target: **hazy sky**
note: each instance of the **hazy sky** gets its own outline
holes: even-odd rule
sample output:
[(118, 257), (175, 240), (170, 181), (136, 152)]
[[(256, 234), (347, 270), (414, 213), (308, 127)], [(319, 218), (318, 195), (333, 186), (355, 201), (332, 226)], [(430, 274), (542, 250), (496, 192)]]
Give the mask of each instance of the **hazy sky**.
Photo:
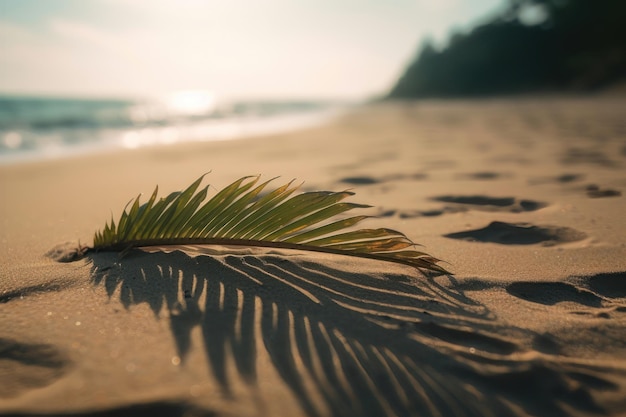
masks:
[(442, 41), (453, 27), (463, 29), (494, 12), (505, 0), (0, 0), (0, 93), (52, 94), (125, 96), (140, 94), (160, 94), (183, 89), (205, 89), (226, 97), (269, 98), (361, 98), (384, 93), (390, 88), (412, 58), (425, 35)]

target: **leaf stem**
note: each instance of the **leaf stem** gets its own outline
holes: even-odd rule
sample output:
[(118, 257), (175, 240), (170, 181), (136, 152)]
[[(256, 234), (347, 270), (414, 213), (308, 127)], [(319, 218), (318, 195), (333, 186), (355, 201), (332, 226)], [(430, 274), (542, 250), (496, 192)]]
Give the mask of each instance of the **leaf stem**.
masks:
[(389, 262), (412, 266), (421, 270), (427, 270), (444, 274), (449, 274), (449, 271), (435, 263), (441, 260), (428, 256), (412, 258), (394, 258), (387, 256), (370, 253), (364, 253), (303, 244), (297, 244), (279, 241), (270, 241), (239, 239), (215, 238), (167, 238), (163, 239), (150, 239), (131, 241), (110, 245), (90, 247), (83, 251), (85, 254), (91, 252), (124, 252), (133, 248), (163, 246), (198, 245), (212, 245), (256, 247), (299, 250), (364, 258)]

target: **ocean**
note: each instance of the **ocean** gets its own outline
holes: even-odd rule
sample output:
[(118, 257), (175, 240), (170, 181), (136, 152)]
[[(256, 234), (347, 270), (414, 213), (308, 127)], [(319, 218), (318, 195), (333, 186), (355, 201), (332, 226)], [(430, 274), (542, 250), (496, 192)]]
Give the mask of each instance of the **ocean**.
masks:
[(0, 165), (32, 160), (64, 157), (79, 154), (98, 152), (111, 149), (133, 149), (142, 147), (173, 144), (185, 141), (206, 141), (229, 140), (289, 131), (325, 123), (349, 107), (347, 103), (312, 101), (217, 101), (210, 94), (199, 91), (181, 92), (157, 99), (100, 99), (0, 96)]

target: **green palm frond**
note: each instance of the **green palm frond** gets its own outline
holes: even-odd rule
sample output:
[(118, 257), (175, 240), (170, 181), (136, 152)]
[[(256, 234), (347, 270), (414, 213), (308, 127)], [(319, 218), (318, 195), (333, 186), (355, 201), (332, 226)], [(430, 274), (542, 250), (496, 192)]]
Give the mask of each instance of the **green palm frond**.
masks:
[(290, 182), (270, 191), (263, 192), (273, 179), (259, 184), (260, 176), (247, 176), (237, 180), (206, 201), (209, 186), (199, 189), (204, 175), (182, 192), (175, 192), (157, 200), (158, 186), (146, 203), (140, 205), (140, 195), (125, 208), (117, 224), (111, 219), (102, 230), (95, 233), (93, 251), (124, 251), (134, 247), (173, 245), (235, 245), (295, 249), (362, 257), (394, 262), (413, 266), (417, 268), (442, 273), (448, 272), (438, 264), (439, 260), (423, 252), (413, 249), (417, 245), (401, 232), (385, 228), (373, 229), (345, 230), (371, 216), (359, 215), (339, 218), (340, 215), (354, 209), (371, 207), (342, 201), (355, 193), (347, 191), (335, 192), (326, 191), (306, 192), (291, 196), (300, 187)]

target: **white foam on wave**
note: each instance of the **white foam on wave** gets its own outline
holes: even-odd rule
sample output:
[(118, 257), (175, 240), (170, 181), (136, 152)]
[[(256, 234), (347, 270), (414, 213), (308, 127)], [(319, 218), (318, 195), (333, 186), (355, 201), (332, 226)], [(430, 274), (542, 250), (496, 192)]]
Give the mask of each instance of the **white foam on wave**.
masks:
[(166, 123), (141, 126), (114, 127), (57, 129), (37, 132), (36, 136), (31, 132), (22, 132), (11, 130), (0, 134), (0, 140), (6, 151), (0, 153), (0, 165), (48, 159), (53, 159), (123, 149), (135, 149), (154, 146), (166, 146), (186, 142), (202, 142), (232, 140), (265, 136), (303, 129), (327, 123), (349, 109), (347, 105), (330, 105), (317, 108), (291, 111), (280, 111), (268, 114), (260, 114), (253, 112), (235, 112), (212, 118), (181, 119), (177, 120), (170, 118)]

